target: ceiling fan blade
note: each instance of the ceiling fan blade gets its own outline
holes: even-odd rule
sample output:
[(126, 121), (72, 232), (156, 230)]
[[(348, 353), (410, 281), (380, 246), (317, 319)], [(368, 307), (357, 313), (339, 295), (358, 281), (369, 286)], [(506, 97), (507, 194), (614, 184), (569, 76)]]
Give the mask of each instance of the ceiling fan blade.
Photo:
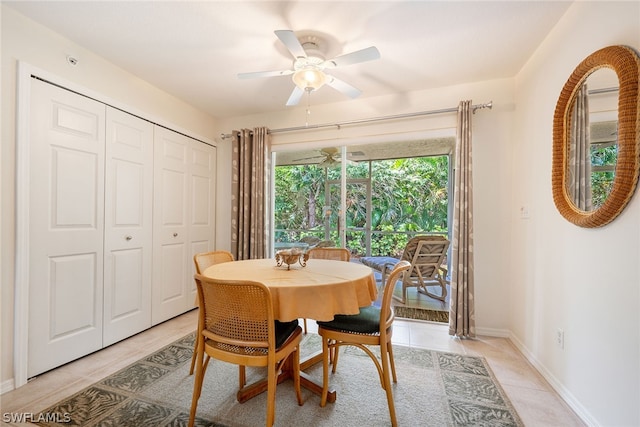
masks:
[(304, 49), (293, 31), (289, 30), (276, 30), (275, 33), (276, 35), (287, 48), (290, 52), (296, 59), (301, 57), (303, 58), (308, 57)]
[(368, 48), (345, 54), (326, 61), (322, 64), (327, 68), (334, 68), (340, 66), (345, 66), (368, 61), (378, 59), (380, 58), (380, 53), (376, 47), (373, 46)]
[(297, 86), (295, 86), (293, 91), (290, 96), (286, 104), (286, 106), (293, 106), (298, 104), (304, 93), (303, 89), (301, 89)]
[(341, 80), (333, 76), (327, 75), (327, 83), (325, 83), (338, 91), (351, 98), (357, 98), (361, 94), (360, 90)]
[(238, 73), (237, 77), (240, 79), (247, 79), (267, 77), (280, 76), (285, 75), (289, 75), (293, 74), (294, 70), (277, 70), (275, 71), (262, 71), (258, 72)]
[(319, 156), (315, 156), (303, 158), (295, 159), (291, 160), (295, 162), (310, 160), (319, 158), (323, 158), (326, 156), (322, 156), (323, 155)]

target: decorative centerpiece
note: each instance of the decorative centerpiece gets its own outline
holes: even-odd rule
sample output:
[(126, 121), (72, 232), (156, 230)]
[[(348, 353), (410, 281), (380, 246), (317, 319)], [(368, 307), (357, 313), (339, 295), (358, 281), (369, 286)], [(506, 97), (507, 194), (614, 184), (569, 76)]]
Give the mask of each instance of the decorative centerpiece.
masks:
[(292, 265), (298, 263), (304, 268), (308, 259), (308, 255), (301, 250), (297, 248), (293, 248), (291, 249), (281, 250), (276, 253), (275, 257), (278, 267), (286, 263), (288, 271)]

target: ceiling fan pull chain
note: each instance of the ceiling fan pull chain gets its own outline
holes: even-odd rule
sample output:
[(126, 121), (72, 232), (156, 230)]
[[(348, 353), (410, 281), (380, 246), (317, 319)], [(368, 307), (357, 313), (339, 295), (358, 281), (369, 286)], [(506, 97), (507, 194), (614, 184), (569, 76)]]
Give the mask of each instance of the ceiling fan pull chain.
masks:
[(308, 127), (309, 125), (309, 118), (311, 113), (310, 106), (310, 102), (311, 90), (307, 90), (307, 100), (306, 117), (305, 126)]

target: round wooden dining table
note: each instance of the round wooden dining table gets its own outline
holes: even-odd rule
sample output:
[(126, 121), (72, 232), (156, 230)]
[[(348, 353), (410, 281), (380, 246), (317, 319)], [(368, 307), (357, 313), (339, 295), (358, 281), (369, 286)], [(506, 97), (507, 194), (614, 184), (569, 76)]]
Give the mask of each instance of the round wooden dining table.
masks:
[[(306, 261), (306, 265), (296, 264), (278, 266), (274, 259), (258, 259), (244, 260), (215, 264), (204, 270), (202, 275), (219, 280), (244, 280), (261, 282), (269, 288), (273, 299), (274, 317), (281, 322), (304, 318), (330, 322), (336, 314), (358, 314), (361, 307), (369, 306), (377, 297), (377, 288), (372, 268), (358, 263), (314, 258)], [(238, 392), (238, 401), (243, 402), (266, 390), (266, 381), (244, 388)], [(303, 372), (301, 372), (301, 385), (320, 395), (323, 386), (315, 382)], [(301, 371), (317, 363), (321, 361), (323, 355), (320, 353), (300, 362)], [(291, 371), (285, 368), (281, 375), (283, 380), (291, 376)], [(336, 393), (332, 389), (329, 394), (328, 401), (335, 401)]]
[(304, 267), (299, 264), (293, 264), (288, 270), (286, 265), (277, 266), (275, 259), (254, 259), (215, 264), (207, 268), (203, 274), (208, 277), (221, 280), (247, 280), (262, 282), (269, 288), (273, 298), (274, 316), (278, 321), (289, 321), (304, 318), (330, 322), (336, 314), (358, 314), (360, 307), (369, 306), (377, 297), (377, 288), (372, 269), (359, 263), (319, 259), (309, 259)]

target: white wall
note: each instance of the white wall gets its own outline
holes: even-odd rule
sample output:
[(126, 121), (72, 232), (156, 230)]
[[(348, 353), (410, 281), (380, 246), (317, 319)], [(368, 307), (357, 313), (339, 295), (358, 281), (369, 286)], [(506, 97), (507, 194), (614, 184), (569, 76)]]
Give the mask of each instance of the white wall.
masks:
[[(2, 208), (0, 220), (0, 281), (0, 321), (1, 325), (0, 348), (0, 384), (3, 391), (11, 387), (13, 375), (13, 343), (14, 313), (13, 308), (15, 269), (15, 167), (16, 71), (17, 61), (23, 61), (75, 85), (106, 96), (118, 106), (156, 122), (200, 139), (213, 142), (218, 132), (215, 119), (139, 79), (53, 32), (25, 18), (8, 7), (1, 5), (1, 99), (0, 194)], [(65, 59), (70, 53), (79, 59), (78, 65), (72, 68)]]
[[(592, 52), (609, 45), (621, 44), (640, 49), (640, 2), (575, 2), (516, 78), (516, 101), (513, 162), (511, 219), (513, 224), (510, 253), (514, 254), (509, 268), (510, 286), (514, 289), (508, 303), (513, 307), (509, 324), (516, 342), (583, 418), (593, 425), (620, 426), (638, 426), (640, 421), (640, 196), (637, 192), (622, 215), (607, 226), (596, 229), (584, 229), (567, 222), (554, 207), (551, 188), (552, 119), (559, 93), (574, 68)], [(557, 328), (565, 331), (565, 346), (562, 350), (554, 343)], [(519, 220), (518, 207), (528, 204), (531, 214), (530, 220)]]

